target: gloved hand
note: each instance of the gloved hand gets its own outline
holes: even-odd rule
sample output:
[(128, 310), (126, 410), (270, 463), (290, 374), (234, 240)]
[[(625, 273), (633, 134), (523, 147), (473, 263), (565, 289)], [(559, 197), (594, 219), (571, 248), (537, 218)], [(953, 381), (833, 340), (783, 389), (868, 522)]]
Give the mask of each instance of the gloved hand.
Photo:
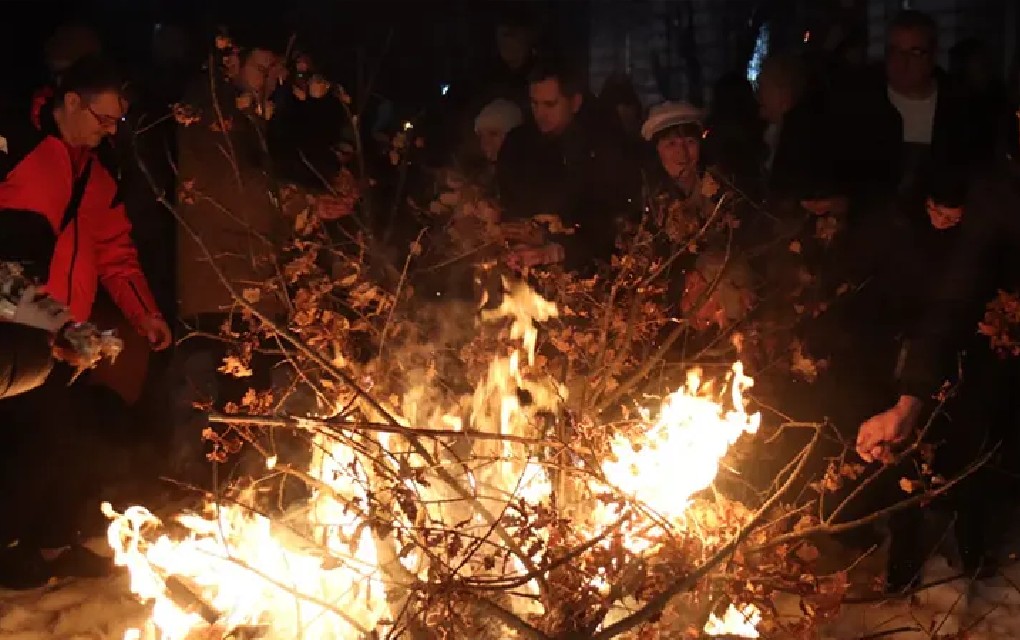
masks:
[(54, 334), (67, 324), (73, 320), (68, 308), (50, 296), (41, 292), (34, 286), (28, 286), (24, 290), (20, 298), (11, 321), (15, 323), (44, 330)]

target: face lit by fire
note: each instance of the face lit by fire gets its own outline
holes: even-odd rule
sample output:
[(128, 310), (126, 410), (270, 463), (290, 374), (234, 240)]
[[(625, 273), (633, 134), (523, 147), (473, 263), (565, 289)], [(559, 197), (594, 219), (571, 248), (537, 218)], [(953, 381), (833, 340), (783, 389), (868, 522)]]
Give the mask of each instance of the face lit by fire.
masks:
[(580, 109), (583, 99), (580, 93), (572, 95), (567, 95), (557, 78), (549, 78), (530, 84), (530, 98), (532, 111), (539, 130), (546, 135), (560, 135), (567, 129)]
[(671, 178), (678, 179), (684, 176), (694, 175), (697, 171), (700, 158), (700, 137), (693, 135), (686, 135), (678, 129), (674, 129), (663, 134), (656, 143), (656, 149), (661, 163), (665, 171)]
[(124, 115), (124, 103), (119, 92), (110, 90), (86, 94), (70, 92), (65, 95), (62, 102), (61, 131), (66, 141), (71, 145), (95, 148), (101, 143), (104, 137), (116, 134), (117, 128)]
[(240, 81), (245, 89), (259, 93), (271, 86), (275, 80), (282, 77), (284, 70), (276, 54), (268, 50), (256, 49), (248, 54), (240, 68)]

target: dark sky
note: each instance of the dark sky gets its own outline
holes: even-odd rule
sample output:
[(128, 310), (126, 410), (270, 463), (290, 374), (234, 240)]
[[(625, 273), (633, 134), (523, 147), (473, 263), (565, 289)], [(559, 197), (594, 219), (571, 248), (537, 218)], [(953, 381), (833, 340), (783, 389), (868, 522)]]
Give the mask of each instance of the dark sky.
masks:
[[(62, 22), (81, 22), (95, 27), (103, 40), (105, 50), (132, 73), (143, 73), (151, 50), (152, 29), (156, 23), (180, 24), (192, 32), (195, 40), (202, 40), (214, 24), (228, 22), (237, 41), (282, 49), (291, 33), (298, 32), (298, 47), (308, 50), (330, 68), (333, 78), (350, 74), (359, 47), (372, 58), (387, 50), (381, 77), (394, 80), (391, 92), (413, 95), (425, 92), (492, 58), (495, 17), (510, 6), (526, 4), (537, 16), (552, 0), (530, 0), (524, 3), (493, 0), (290, 0), (283, 2), (211, 0), (0, 0), (0, 45), (10, 66), (6, 75), (6, 94), (19, 93), (45, 79), (41, 51), (46, 37)], [(568, 21), (584, 24), (584, 0), (572, 0), (566, 4), (579, 10), (566, 12)], [(389, 47), (384, 46), (393, 31)]]

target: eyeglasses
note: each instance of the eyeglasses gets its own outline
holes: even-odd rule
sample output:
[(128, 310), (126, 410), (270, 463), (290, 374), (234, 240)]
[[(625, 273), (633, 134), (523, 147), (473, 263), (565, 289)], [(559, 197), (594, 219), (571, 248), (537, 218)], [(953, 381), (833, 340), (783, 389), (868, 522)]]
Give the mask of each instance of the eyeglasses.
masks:
[(92, 115), (103, 128), (117, 128), (121, 122), (125, 121), (125, 116), (115, 116), (107, 114), (98, 113), (92, 109), (93, 108), (86, 103), (85, 107), (88, 112)]

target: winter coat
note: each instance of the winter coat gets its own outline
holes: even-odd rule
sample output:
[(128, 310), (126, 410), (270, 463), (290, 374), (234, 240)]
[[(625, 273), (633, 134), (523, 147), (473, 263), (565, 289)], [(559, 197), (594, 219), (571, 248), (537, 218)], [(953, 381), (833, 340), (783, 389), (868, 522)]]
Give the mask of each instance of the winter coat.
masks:
[(994, 296), (996, 289), (1011, 290), (1020, 285), (1020, 218), (1016, 214), (1020, 207), (1020, 168), (1011, 163), (975, 180), (968, 193), (958, 241), (947, 263), (939, 286), (933, 287), (932, 296), (905, 352), (900, 380), (904, 393), (923, 398), (929, 397), (953, 370), (954, 356), (975, 333), (986, 303)]
[[(184, 104), (198, 109), (201, 121), (178, 128), (179, 176), (179, 213), (185, 225), (179, 225), (177, 249), (178, 313), (183, 318), (229, 311), (234, 301), (207, 258), (207, 250), (216, 267), (233, 287), (240, 289), (268, 280), (274, 273), (273, 261), (286, 235), (287, 225), (274, 201), (274, 189), (269, 158), (264, 142), (265, 122), (259, 115), (237, 108), (237, 91), (227, 82), (217, 78), (216, 89), (223, 125), (212, 100), (209, 77), (203, 75), (188, 92)], [(282, 308), (280, 301), (264, 295), (259, 304), (262, 311), (272, 313)]]
[(576, 229), (573, 235), (555, 237), (565, 247), (568, 267), (588, 266), (595, 260), (608, 260), (613, 251), (619, 219), (632, 217), (640, 211), (641, 175), (638, 159), (628, 157), (619, 124), (603, 122), (593, 110), (583, 106), (574, 121), (560, 137), (545, 136), (530, 122), (514, 129), (507, 136), (497, 161), (497, 181), (505, 217), (526, 218), (543, 214), (559, 214), (564, 226)]
[(66, 304), (77, 321), (87, 321), (90, 316), (100, 281), (124, 315), (138, 328), (149, 318), (160, 314), (141, 268), (116, 183), (91, 150), (71, 147), (61, 140), (52, 116), (51, 104), (39, 102), (31, 120), (16, 117), (0, 119), (0, 246), (0, 258), (24, 263), (30, 275), (46, 282), (46, 290), (56, 299)]
[(907, 146), (903, 141), (903, 120), (888, 96), (888, 89), (883, 72), (873, 72), (850, 78), (833, 89), (829, 102), (835, 129), (837, 147), (836, 166), (837, 174), (850, 185), (851, 193), (873, 201), (892, 195), (905, 186), (910, 186), (912, 193), (900, 193), (904, 198), (916, 205), (917, 199), (948, 188), (961, 193), (965, 188), (963, 179), (974, 161), (975, 150), (970, 134), (970, 121), (965, 98), (945, 74), (938, 75), (938, 92), (932, 138), (926, 165), (913, 185), (902, 185), (907, 162)]

